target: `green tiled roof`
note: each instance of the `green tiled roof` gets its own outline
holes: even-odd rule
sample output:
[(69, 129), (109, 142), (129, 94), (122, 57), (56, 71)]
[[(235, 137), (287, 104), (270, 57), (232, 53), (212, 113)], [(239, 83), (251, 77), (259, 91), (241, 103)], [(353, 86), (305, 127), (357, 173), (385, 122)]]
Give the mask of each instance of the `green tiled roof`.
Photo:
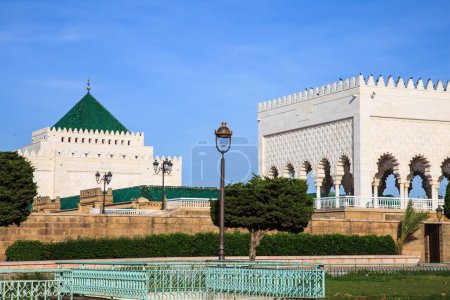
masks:
[(140, 186), (135, 186), (137, 187), (133, 187), (118, 189), (113, 190), (113, 203), (117, 203), (128, 202), (132, 200), (133, 199), (137, 199), (141, 197), (142, 197), (141, 188)]
[(60, 199), (60, 210), (65, 210), (76, 209), (78, 208), (78, 204), (80, 200), (80, 196), (72, 196), (68, 197), (65, 197)]
[[(140, 197), (143, 197), (153, 201), (161, 201), (162, 195), (162, 190), (161, 186), (137, 186), (133, 187), (113, 190), (113, 203), (127, 202)], [(166, 197), (167, 199), (182, 198), (195, 198), (214, 199), (218, 199), (219, 195), (219, 190), (215, 188), (180, 187), (166, 186), (165, 189)]]
[[(113, 203), (118, 203), (129, 202), (135, 199), (142, 197), (146, 198), (152, 201), (161, 201), (162, 195), (162, 190), (161, 186), (137, 186), (113, 190)], [(166, 199), (183, 198), (195, 198), (214, 199), (218, 199), (220, 191), (216, 188), (183, 187), (165, 186)], [(61, 204), (60, 209), (63, 210), (76, 209), (80, 200), (80, 195), (77, 196), (73, 196), (61, 198)]]
[(110, 131), (128, 132), (129, 130), (122, 124), (104, 107), (88, 92), (75, 106), (71, 109), (53, 126), (54, 128), (81, 129)]

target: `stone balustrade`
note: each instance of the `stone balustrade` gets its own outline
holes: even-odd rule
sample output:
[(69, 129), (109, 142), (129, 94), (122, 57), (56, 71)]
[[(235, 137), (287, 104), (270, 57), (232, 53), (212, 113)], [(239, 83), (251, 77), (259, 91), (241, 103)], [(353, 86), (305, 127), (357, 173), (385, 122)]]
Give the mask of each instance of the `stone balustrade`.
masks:
[[(418, 210), (434, 211), (435, 206), (444, 204), (443, 199), (437, 200), (421, 198), (405, 198), (383, 197), (371, 197), (349, 196), (336, 196), (332, 197), (327, 197), (317, 198), (314, 200), (316, 209), (323, 209), (344, 208), (348, 207), (359, 208), (371, 208), (394, 209), (405, 209), (409, 201), (412, 201), (414, 208)], [(437, 205), (434, 204), (436, 201)]]

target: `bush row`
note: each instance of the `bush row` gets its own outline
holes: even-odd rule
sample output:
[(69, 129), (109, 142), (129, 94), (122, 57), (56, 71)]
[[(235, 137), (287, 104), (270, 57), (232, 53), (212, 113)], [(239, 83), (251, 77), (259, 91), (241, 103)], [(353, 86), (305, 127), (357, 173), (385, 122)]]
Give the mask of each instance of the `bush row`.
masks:
[[(50, 243), (45, 243), (38, 241), (16, 241), (6, 251), (7, 261), (42, 260), (87, 259), (114, 258), (167, 257), (212, 256), (216, 256), (219, 238), (217, 233), (199, 233), (192, 235), (178, 234), (169, 234), (151, 235), (143, 237), (128, 238), (82, 239), (68, 239), (62, 242)], [(385, 254), (396, 254), (395, 243), (391, 236), (352, 236), (335, 234), (321, 235), (278, 233), (267, 235), (257, 249), (257, 255), (278, 256), (321, 255), (362, 255)], [(246, 233), (226, 233), (225, 238), (226, 256), (248, 256), (250, 235)]]

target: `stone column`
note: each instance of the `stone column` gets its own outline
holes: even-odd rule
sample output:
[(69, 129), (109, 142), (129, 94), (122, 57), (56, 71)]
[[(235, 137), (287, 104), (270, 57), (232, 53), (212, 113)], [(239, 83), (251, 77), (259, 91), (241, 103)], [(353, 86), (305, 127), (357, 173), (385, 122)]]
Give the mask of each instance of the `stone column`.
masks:
[(409, 199), (409, 188), (411, 183), (409, 182), (405, 182), (404, 187), (405, 191), (404, 189), (404, 198)]
[(400, 207), (401, 209), (405, 209), (407, 205), (408, 201), (408, 194), (409, 182), (400, 181), (399, 183), (400, 197)]
[(378, 208), (379, 206), (378, 198), (379, 196), (379, 183), (380, 185), (379, 179), (374, 179), (373, 184), (373, 206), (374, 208)]
[(405, 198), (405, 184), (403, 182), (399, 182), (399, 192), (400, 196), (398, 197), (402, 198)]
[(378, 193), (379, 181), (377, 180), (373, 182), (373, 206), (374, 208), (378, 208), (379, 207), (378, 202)]
[(321, 184), (320, 186), (317, 182), (316, 185), (316, 209), (321, 209), (321, 200), (320, 202), (321, 196)]
[(433, 181), (431, 182), (432, 200), (432, 206), (433, 212), (438, 206), (438, 194), (439, 182)]
[(334, 185), (335, 191), (335, 207), (338, 208), (340, 207), (339, 202), (339, 198), (340, 194), (339, 196), (340, 188), (340, 183), (336, 183), (336, 181)]

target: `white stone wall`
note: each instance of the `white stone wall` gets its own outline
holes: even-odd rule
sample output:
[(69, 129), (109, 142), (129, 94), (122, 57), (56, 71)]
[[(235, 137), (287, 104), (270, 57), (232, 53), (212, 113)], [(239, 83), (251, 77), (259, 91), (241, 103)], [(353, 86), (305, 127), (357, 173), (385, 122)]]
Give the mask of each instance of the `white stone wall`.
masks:
[[(140, 185), (161, 185), (161, 174), (155, 175), (153, 169), (154, 158), (161, 161), (166, 157), (154, 157), (152, 146), (144, 146), (144, 133), (115, 133), (92, 131), (57, 129), (44, 128), (33, 133), (31, 144), (19, 150), (20, 154), (26, 157), (35, 167), (35, 179), (38, 185), (38, 195), (54, 197), (58, 196), (62, 197), (76, 195), (82, 190), (99, 186), (94, 179), (96, 171), (105, 172), (111, 171), (114, 175), (109, 186), (114, 189)], [(168, 157), (174, 163), (172, 174), (164, 176), (166, 185), (175, 186), (181, 186), (181, 177), (182, 161), (181, 157)]]
[(337, 165), (343, 156), (347, 157), (352, 163), (352, 145), (352, 118), (299, 129), (268, 136), (264, 140), (264, 151), (266, 154), (264, 162), (264, 169), (269, 170), (274, 165), (282, 174), (286, 173), (286, 166), (290, 164), (294, 169), (304, 173), (297, 176), (307, 176), (302, 169), (304, 164), (309, 163), (313, 170), (313, 174), (317, 174), (320, 160), (326, 159), (330, 162), (331, 170), (331, 174), (337, 174)]
[(330, 172), (336, 184), (342, 179), (342, 156), (347, 157), (351, 165), (351, 172), (354, 178), (354, 193), (359, 196), (371, 196), (373, 192), (373, 183), (377, 184), (380, 158), (386, 153), (395, 158), (395, 175), (403, 182), (402, 189), (408, 187), (414, 167), (410, 165), (413, 159), (419, 156), (426, 174), (426, 178), (435, 190), (443, 176), (442, 168), (450, 170), (450, 166), (443, 165), (450, 156), (450, 83), (443, 84), (440, 80), (434, 84), (430, 79), (425, 83), (420, 79), (415, 82), (411, 79), (405, 82), (400, 78), (396, 81), (390, 76), (386, 81), (380, 76), (376, 81), (371, 75), (366, 79), (361, 75), (353, 78), (262, 103), (258, 107), (259, 169), (260, 175), (271, 175), (270, 168), (275, 167), (280, 175), (286, 176), (286, 166), (293, 165), (296, 177), (304, 177), (302, 163), (307, 160), (311, 165), (316, 185), (320, 185), (323, 179), (322, 161), (326, 159), (330, 164)]

